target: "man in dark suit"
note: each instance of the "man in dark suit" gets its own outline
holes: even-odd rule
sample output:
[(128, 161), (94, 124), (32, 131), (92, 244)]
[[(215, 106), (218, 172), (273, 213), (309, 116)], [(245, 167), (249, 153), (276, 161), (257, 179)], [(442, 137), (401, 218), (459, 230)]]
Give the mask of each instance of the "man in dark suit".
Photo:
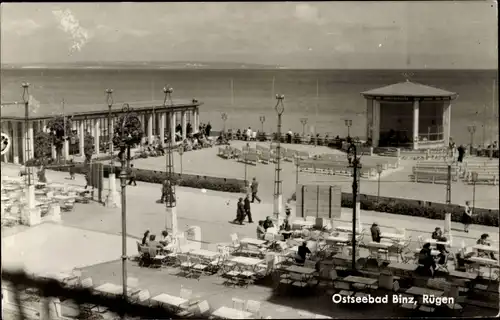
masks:
[(247, 194), (244, 200), (244, 207), (245, 213), (248, 218), (248, 222), (251, 223), (253, 223), (251, 212), (251, 202), (249, 196), (249, 194)]

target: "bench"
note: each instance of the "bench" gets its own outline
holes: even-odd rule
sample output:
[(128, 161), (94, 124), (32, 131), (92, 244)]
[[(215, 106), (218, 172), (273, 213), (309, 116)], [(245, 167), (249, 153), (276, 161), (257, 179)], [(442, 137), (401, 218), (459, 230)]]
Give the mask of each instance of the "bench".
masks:
[[(413, 167), (413, 182), (429, 182), (434, 183), (443, 182), (447, 182), (448, 178), (448, 164), (441, 162), (424, 161), (416, 163), (418, 164)], [(460, 174), (460, 169), (457, 165), (452, 165), (451, 170), (451, 181), (458, 181)]]

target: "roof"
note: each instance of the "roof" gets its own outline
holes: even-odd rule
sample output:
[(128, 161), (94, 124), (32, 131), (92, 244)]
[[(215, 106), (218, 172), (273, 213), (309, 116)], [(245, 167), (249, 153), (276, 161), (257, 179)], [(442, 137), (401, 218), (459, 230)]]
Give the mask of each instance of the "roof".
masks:
[(373, 96), (387, 97), (391, 96), (398, 97), (446, 97), (451, 99), (455, 99), (457, 97), (457, 93), (451, 92), (437, 88), (417, 83), (412, 82), (407, 80), (407, 81), (398, 83), (360, 93), (366, 97), (375, 97)]
[[(147, 111), (155, 109), (156, 110), (167, 108), (168, 109), (172, 108), (176, 110), (180, 110), (192, 107), (197, 107), (203, 104), (202, 102), (189, 100), (180, 100), (172, 99), (172, 104), (168, 104), (165, 108), (163, 105), (163, 100), (159, 101), (138, 101), (128, 103), (130, 107), (135, 110)], [(103, 104), (74, 104), (66, 103), (64, 113), (68, 116), (81, 117), (90, 116), (88, 117), (107, 115), (109, 111), (107, 105)], [(45, 119), (53, 117), (55, 115), (60, 115), (63, 111), (61, 105), (47, 104), (42, 104), (36, 108), (31, 106), (29, 118), (34, 120), (37, 119)], [(14, 103), (10, 102), (2, 105), (1, 112), (2, 119), (7, 120), (24, 120), (24, 113), (25, 111), (23, 103)], [(124, 104), (123, 102), (115, 102), (112, 107), (112, 113), (120, 113)]]

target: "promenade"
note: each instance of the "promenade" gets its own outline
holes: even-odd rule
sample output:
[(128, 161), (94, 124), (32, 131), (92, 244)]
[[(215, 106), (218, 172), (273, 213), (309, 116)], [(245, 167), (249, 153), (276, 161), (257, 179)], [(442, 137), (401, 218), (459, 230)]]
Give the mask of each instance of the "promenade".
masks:
[[(188, 226), (196, 225), (201, 227), (202, 239), (205, 243), (230, 242), (230, 234), (236, 232), (240, 237), (247, 236), (255, 237), (256, 231), (256, 224), (235, 225), (230, 223), (235, 217), (237, 200), (240, 194), (225, 193), (208, 190), (204, 193), (197, 189), (177, 187), (177, 205), (179, 229), (183, 230)], [(165, 224), (165, 205), (157, 203), (161, 194), (161, 185), (139, 182), (137, 187), (127, 186), (127, 231), (128, 235), (140, 238), (145, 230), (149, 229), (153, 233), (159, 234)], [(121, 209), (112, 209), (95, 202), (83, 205), (76, 205), (74, 211), (62, 214), (64, 224), (80, 228), (116, 234), (121, 234)], [(383, 229), (404, 228), (410, 232), (414, 241), (419, 234), (430, 235), (436, 226), (444, 227), (444, 220), (435, 220), (418, 217), (398, 215), (361, 210), (361, 220), (366, 230), (374, 222), (378, 223)], [(479, 225), (471, 225), (469, 234), (463, 233), (463, 227), (460, 223), (452, 222), (454, 246), (461, 246), (462, 239), (467, 246), (475, 243), (482, 233), (489, 233), (492, 239), (498, 239), (498, 228)], [(85, 182), (83, 175), (77, 175), (75, 181), (68, 180), (68, 173), (47, 170), (47, 177), (50, 181), (58, 183), (66, 183), (84, 186)], [(252, 204), (252, 214), (256, 222), (272, 214), (272, 204), (265, 201), (260, 204)], [(352, 218), (352, 210), (348, 208), (342, 208), (342, 215), (338, 222), (339, 225), (349, 225)], [(15, 176), (19, 170), (18, 166), (7, 164), (2, 164), (2, 175)], [(107, 178), (103, 186), (108, 186)], [(119, 187), (117, 180), (117, 191)]]
[[(35, 231), (31, 236), (34, 242), (22, 247), (25, 255), (38, 250), (43, 253), (49, 250), (53, 253), (47, 256), (52, 262), (42, 264), (51, 266), (56, 270), (61, 269), (56, 261), (65, 259), (61, 264), (66, 268), (87, 266), (82, 269), (83, 277), (91, 276), (95, 286), (108, 282), (121, 284), (121, 270), (119, 237), (111, 238), (121, 234), (121, 210), (107, 208), (95, 201), (88, 204), (77, 204), (74, 211), (62, 214), (62, 227), (49, 223), (31, 228), (21, 227), (2, 230), (2, 250), (5, 245), (5, 231), (21, 239), (20, 235)], [(222, 285), (222, 278), (215, 276), (207, 276), (197, 280), (176, 276), (176, 270), (139, 268), (136, 263), (128, 263), (128, 276), (139, 278), (139, 287), (149, 290), (152, 296), (163, 293), (179, 296), (180, 288), (187, 288), (193, 291), (194, 296), (201, 300), (208, 300), (213, 310), (222, 306), (231, 306), (231, 298), (251, 299), (261, 301), (263, 314), (275, 318), (298, 318), (301, 310), (326, 315), (345, 318), (377, 318), (394, 312), (392, 305), (382, 305), (370, 306), (369, 316), (364, 308), (333, 305), (328, 295), (299, 296), (279, 296), (267, 285), (254, 285), (244, 289), (238, 288), (229, 288)], [(255, 237), (256, 224), (235, 225), (228, 222), (235, 217), (237, 198), (241, 195), (218, 192), (208, 190), (205, 194), (198, 189), (179, 187), (177, 191), (179, 229), (183, 230), (188, 226), (201, 226), (202, 247), (214, 250), (216, 242), (229, 242), (231, 233), (237, 233), (240, 238), (247, 236)], [(129, 237), (127, 252), (131, 256), (137, 253), (133, 237), (139, 240), (146, 229), (159, 236), (165, 221), (165, 206), (157, 202), (161, 192), (161, 185), (138, 182), (137, 187), (127, 187), (127, 233)], [(361, 217), (364, 227), (368, 228), (374, 222), (378, 222), (383, 231), (395, 228), (406, 228), (413, 240), (419, 235), (429, 236), (435, 227), (444, 225), (445, 221), (367, 211), (361, 211)], [(454, 246), (461, 245), (462, 241), (467, 245), (472, 245), (483, 232), (489, 233), (492, 239), (498, 239), (498, 228), (476, 225), (472, 225), (468, 234), (453, 230)], [(47, 177), (50, 182), (85, 186), (84, 176), (77, 175), (75, 180), (68, 180), (68, 173), (47, 170)], [(267, 202), (251, 206), (255, 221), (263, 219), (272, 212), (272, 205)], [(495, 311), (468, 306), (463, 316), (473, 316), (479, 314), (488, 314)], [(18, 166), (2, 164), (2, 175), (16, 176), (19, 170)], [(340, 225), (350, 224), (351, 209), (343, 207), (340, 221), (335, 221)], [(42, 256), (39, 254), (25, 260), (32, 264), (38, 259), (42, 262)], [(460, 224), (452, 222), (452, 229), (462, 229)], [(51, 233), (51, 236), (40, 234), (44, 231)], [(12, 249), (7, 253), (3, 250), (4, 254), (13, 255)], [(61, 243), (54, 246), (54, 238)], [(92, 258), (96, 261), (92, 266), (89, 262)], [(20, 260), (17, 255), (9, 260)], [(105, 248), (110, 242), (114, 245)]]
[[(380, 196), (384, 196), (445, 203), (446, 195), (446, 186), (442, 184), (416, 183), (410, 181), (409, 176), (416, 161), (402, 160), (399, 169), (382, 175), (381, 179)], [(245, 175), (245, 165), (233, 159), (223, 159), (217, 156), (218, 146), (211, 148), (185, 152), (182, 157), (182, 172), (188, 174), (244, 179)], [(264, 164), (260, 163), (256, 165), (247, 165), (247, 179), (251, 180), (255, 176), (259, 182), (259, 189), (261, 197), (265, 202), (272, 202), (274, 186), (274, 176), (275, 164)], [(299, 172), (299, 184), (305, 184), (336, 185), (341, 186), (343, 192), (352, 192), (352, 178), (343, 176), (314, 174)], [(487, 185), (476, 185), (475, 207), (499, 209), (499, 186)], [(296, 168), (292, 162), (282, 161), (282, 167), (281, 178), (283, 182), (283, 197), (288, 198), (295, 192)], [(472, 201), (473, 195), (473, 187), (460, 181), (452, 183), (452, 195), (451, 199), (453, 204), (464, 205), (466, 200)], [(146, 169), (160, 171), (165, 171), (165, 162), (164, 157), (151, 157), (144, 159), (134, 159), (134, 166), (139, 169)], [(339, 155), (340, 151), (322, 146), (290, 145), (282, 144), (283, 147), (318, 154), (329, 153)], [(370, 180), (362, 179), (360, 185), (361, 194), (378, 195), (378, 180), (375, 178)], [(178, 153), (174, 153), (175, 172), (180, 172), (180, 163), (181, 159)], [(240, 149), (247, 143), (243, 141), (232, 141), (230, 145)], [(266, 145), (262, 142), (250, 142), (252, 148), (257, 144)], [(364, 158), (369, 156), (363, 155), (361, 159), (362, 164)]]

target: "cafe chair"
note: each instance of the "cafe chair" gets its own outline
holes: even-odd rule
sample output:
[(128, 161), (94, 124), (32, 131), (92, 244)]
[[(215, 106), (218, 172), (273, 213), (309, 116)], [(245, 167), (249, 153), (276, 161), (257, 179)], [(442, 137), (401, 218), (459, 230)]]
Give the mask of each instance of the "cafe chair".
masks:
[(246, 311), (252, 313), (255, 319), (257, 319), (261, 318), (261, 303), (258, 301), (252, 300), (248, 300), (246, 304)]
[(245, 300), (244, 300), (237, 298), (232, 298), (232, 308), (238, 310), (243, 311), (245, 306)]

